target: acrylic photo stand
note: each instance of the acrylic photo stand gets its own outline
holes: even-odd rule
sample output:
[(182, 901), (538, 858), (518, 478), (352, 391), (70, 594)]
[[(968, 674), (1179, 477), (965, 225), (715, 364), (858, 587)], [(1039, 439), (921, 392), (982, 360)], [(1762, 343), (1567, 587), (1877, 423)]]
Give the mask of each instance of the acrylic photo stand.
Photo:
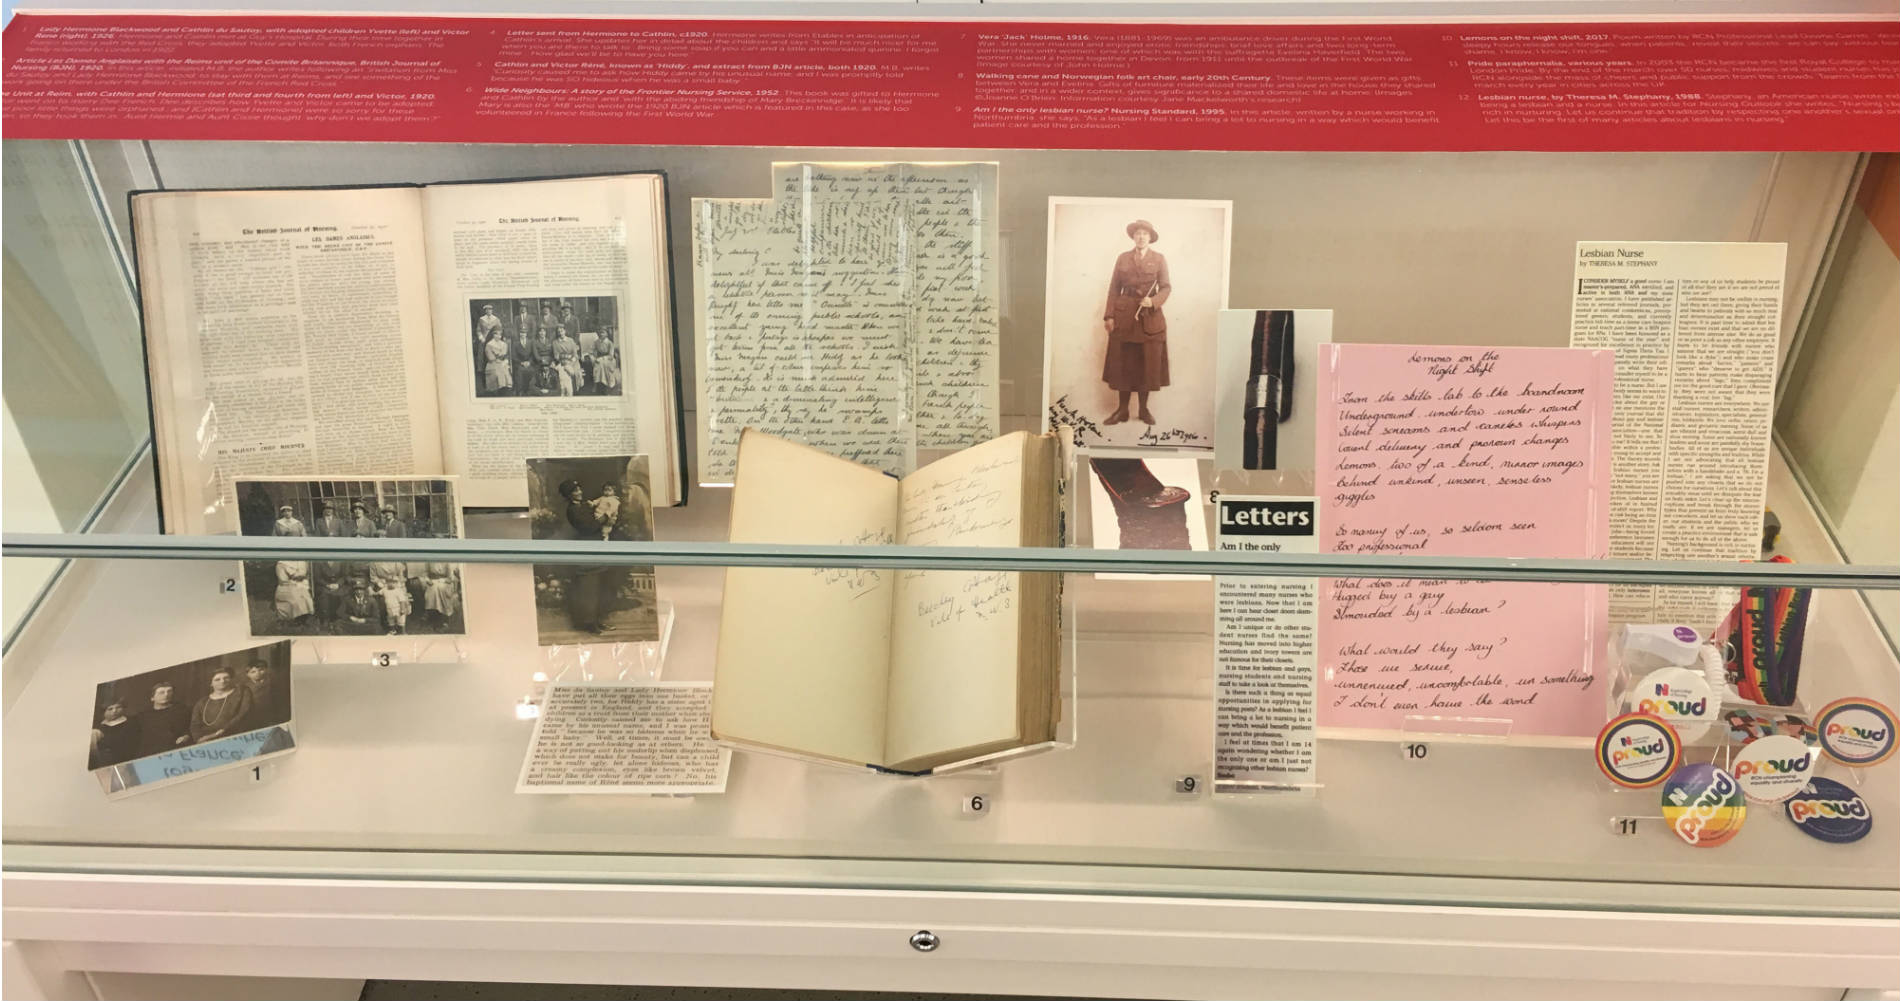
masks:
[(656, 602), (659, 638), (651, 641), (580, 644), (559, 644), (542, 647), (544, 666), (542, 670), (551, 680), (580, 681), (608, 680), (621, 681), (659, 680), (675, 622), (675, 610), (672, 601), (660, 600)]
[(571, 683), (645, 681), (660, 681), (676, 618), (672, 601), (661, 600), (656, 603), (660, 638), (653, 641), (554, 645), (542, 648), (542, 660), (530, 677), (530, 687), (515, 704), (516, 719), (530, 721), (538, 717), (549, 685), (556, 682)]
[(343, 665), (364, 664), (377, 668), (392, 668), (407, 664), (449, 664), (466, 663), (470, 656), (468, 637), (461, 635), (421, 635), (400, 634), (394, 635), (297, 637), (292, 640), (292, 663), (324, 665)]

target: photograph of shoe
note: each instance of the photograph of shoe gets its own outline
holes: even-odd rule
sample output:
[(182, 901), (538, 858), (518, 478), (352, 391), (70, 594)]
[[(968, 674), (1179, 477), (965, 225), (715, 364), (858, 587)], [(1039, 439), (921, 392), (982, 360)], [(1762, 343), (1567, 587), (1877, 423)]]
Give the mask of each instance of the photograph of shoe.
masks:
[[(1208, 549), (1207, 510), (1203, 485), (1205, 460), (1189, 456), (1119, 457), (1090, 455), (1083, 458), (1090, 470), (1090, 520), (1092, 546), (1099, 549), (1202, 550)], [(1098, 574), (1107, 580), (1121, 575)]]

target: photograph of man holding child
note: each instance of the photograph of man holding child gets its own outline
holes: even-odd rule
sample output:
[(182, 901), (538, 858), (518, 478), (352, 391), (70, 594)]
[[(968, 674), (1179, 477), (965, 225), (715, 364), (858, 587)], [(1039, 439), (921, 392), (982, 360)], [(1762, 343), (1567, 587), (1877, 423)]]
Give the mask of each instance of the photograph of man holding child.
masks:
[[(581, 545), (654, 539), (647, 456), (535, 459), (527, 460), (530, 531), (535, 540), (569, 540)], [(618, 565), (536, 565), (533, 569), (538, 632), (540, 645), (657, 641), (659, 633), (653, 568)]]

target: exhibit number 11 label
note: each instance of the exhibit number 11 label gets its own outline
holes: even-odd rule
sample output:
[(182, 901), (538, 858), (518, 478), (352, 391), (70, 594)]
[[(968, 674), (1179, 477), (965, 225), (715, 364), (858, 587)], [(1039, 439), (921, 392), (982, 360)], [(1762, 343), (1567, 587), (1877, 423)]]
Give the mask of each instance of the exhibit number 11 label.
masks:
[[(1216, 578), (1216, 669), (1215, 793), (1231, 793), (1314, 789), (1316, 776), (1315, 709), (1317, 665), (1318, 583), (1313, 579), (1225, 575)], [(1267, 555), (1317, 553), (1317, 504), (1312, 497), (1245, 497), (1222, 494), (1217, 501), (1216, 548), (1221, 551)]]

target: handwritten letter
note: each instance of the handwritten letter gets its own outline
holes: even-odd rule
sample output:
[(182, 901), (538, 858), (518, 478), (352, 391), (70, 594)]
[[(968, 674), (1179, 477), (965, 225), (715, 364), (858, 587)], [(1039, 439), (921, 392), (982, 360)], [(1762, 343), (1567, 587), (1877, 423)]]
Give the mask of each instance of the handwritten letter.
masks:
[[(1317, 443), (1323, 545), (1330, 553), (1602, 558), (1607, 546), (1612, 355), (1576, 349), (1322, 345)], [(1321, 725), (1401, 730), (1409, 717), (1510, 719), (1512, 734), (1587, 736), (1601, 721), (1601, 692), (1593, 684), (1608, 622), (1605, 589), (1596, 585), (1348, 578), (1328, 581), (1321, 592)], [(1422, 729), (1457, 730), (1457, 723), (1421, 723)]]
[(994, 164), (790, 164), (774, 165), (772, 200), (699, 199), (694, 202), (695, 281), (700, 311), (700, 467), (707, 482), (730, 482), (739, 430), (756, 427), (895, 474), (911, 470), (917, 448), (964, 447), (995, 435), (997, 418), (997, 283), (996, 168)]

